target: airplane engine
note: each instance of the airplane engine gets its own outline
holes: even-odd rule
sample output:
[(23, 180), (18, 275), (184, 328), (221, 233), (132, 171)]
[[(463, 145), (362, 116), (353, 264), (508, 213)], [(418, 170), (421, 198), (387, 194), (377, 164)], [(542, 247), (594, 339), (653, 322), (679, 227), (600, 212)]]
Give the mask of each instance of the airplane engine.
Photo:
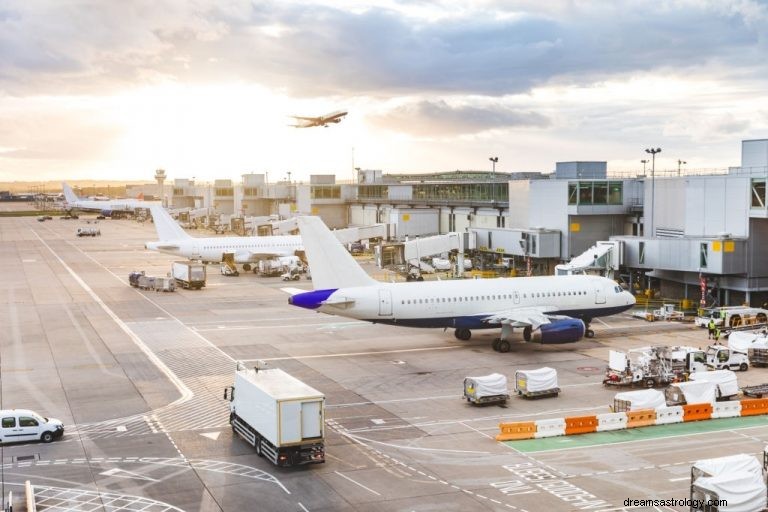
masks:
[(102, 209), (100, 213), (104, 216), (107, 217), (111, 217), (112, 215), (112, 210), (106, 209)]
[(563, 319), (561, 320), (556, 320), (548, 324), (541, 325), (539, 329), (532, 334), (532, 341), (544, 344), (558, 344), (573, 343), (579, 341), (584, 337), (586, 328), (584, 322), (579, 319)]

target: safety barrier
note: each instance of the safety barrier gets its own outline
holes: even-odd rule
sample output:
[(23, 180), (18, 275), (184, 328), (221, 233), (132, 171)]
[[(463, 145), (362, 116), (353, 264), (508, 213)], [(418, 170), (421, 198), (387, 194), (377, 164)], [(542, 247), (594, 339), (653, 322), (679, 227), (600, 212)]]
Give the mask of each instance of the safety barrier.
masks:
[(711, 416), (712, 419), (740, 417), (741, 415), (741, 402), (737, 401), (726, 401), (722, 402), (715, 402)]
[(496, 441), (507, 441), (525, 439), (533, 439), (536, 433), (536, 422), (529, 422), (499, 423), (500, 433), (496, 437)]
[(741, 416), (748, 416), (768, 414), (768, 399), (750, 399), (746, 400), (741, 400)]
[(708, 403), (703, 403), (699, 404), (689, 404), (683, 405), (683, 419), (685, 422), (696, 421), (711, 419), (713, 410), (712, 404)]
[(536, 432), (534, 436), (536, 438), (543, 438), (548, 437), (561, 436), (566, 434), (566, 423), (564, 418), (557, 418), (553, 419), (535, 420), (536, 428)]
[(656, 425), (656, 411), (653, 409), (641, 409), (643, 410), (630, 411), (626, 412), (627, 418), (627, 428), (635, 428), (653, 425)]
[(656, 409), (656, 420), (655, 424), (659, 425), (679, 423), (683, 422), (683, 415), (684, 411), (682, 406), (668, 406), (666, 407), (661, 407)]
[(594, 432), (597, 430), (598, 421), (596, 416), (582, 416), (580, 417), (566, 417), (565, 420), (566, 426), (565, 431), (566, 435), (579, 434)]
[(596, 415), (598, 423), (596, 430), (599, 432), (626, 429), (627, 427), (627, 418), (626, 414), (622, 412), (616, 413), (604, 413)]

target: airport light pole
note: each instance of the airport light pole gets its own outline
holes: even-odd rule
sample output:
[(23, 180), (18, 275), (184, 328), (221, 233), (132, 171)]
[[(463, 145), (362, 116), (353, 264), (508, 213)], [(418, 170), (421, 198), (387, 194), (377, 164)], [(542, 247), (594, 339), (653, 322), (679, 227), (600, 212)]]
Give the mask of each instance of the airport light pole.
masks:
[(496, 164), (500, 158), (496, 157), (490, 157), (489, 159), (492, 163), (492, 181), (491, 185), (492, 189), (492, 201), (495, 202), (495, 170)]
[(643, 165), (643, 176), (646, 176), (646, 164), (647, 164), (649, 160), (645, 159), (642, 159), (641, 162)]
[(681, 174), (681, 165), (683, 165), (687, 164), (687, 162), (680, 159), (678, 159), (678, 170), (677, 175), (680, 176)]
[(655, 155), (663, 150), (660, 148), (646, 148), (645, 152), (652, 155), (652, 162), (651, 185), (651, 209), (650, 236), (654, 238), (655, 234), (654, 231), (655, 227), (654, 223), (655, 213)]

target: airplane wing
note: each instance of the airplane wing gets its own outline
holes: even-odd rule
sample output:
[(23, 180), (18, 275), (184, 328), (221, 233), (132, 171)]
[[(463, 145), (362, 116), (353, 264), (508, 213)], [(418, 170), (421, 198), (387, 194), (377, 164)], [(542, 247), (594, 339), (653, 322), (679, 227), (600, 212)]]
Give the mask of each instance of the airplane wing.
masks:
[(240, 251), (235, 253), (235, 259), (238, 263), (251, 262), (256, 262), (263, 260), (271, 259), (288, 256), (295, 256), (294, 251), (272, 251), (268, 252), (247, 250), (245, 251)]
[(320, 118), (316, 117), (311, 117), (293, 116), (289, 116), (295, 119), (308, 121), (315, 122), (319, 122), (320, 120)]
[(516, 327), (525, 327), (529, 326), (534, 330), (538, 329), (541, 325), (550, 323), (555, 316), (548, 313), (558, 312), (558, 308), (554, 306), (539, 306), (535, 307), (524, 307), (511, 309), (492, 314), (485, 318), (483, 322), (494, 324), (507, 324)]

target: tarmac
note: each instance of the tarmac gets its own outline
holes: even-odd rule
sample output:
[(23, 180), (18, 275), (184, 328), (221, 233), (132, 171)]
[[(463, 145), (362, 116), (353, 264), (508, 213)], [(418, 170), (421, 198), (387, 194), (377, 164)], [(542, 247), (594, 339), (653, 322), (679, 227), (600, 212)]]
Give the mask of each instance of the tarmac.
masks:
[[(568, 345), (514, 344), (509, 354), (495, 353), (490, 346), (497, 330), (475, 331), (470, 342), (457, 341), (451, 331), (374, 325), (290, 307), (280, 278), (264, 278), (244, 272), (238, 277), (221, 276), (216, 265), (208, 265), (208, 285), (200, 291), (153, 292), (134, 289), (127, 284), (128, 272), (141, 269), (150, 275), (166, 275), (174, 257), (145, 250), (144, 242), (157, 239), (152, 225), (125, 220), (99, 220), (100, 238), (76, 238), (76, 228), (95, 222), (92, 215), (75, 220), (0, 217), (0, 407), (28, 408), (65, 421), (64, 439), (53, 443), (10, 444), (2, 447), (2, 495), (13, 492), (15, 506), (24, 508), (23, 483), (28, 480), (34, 485), (38, 510), (83, 511), (461, 511), (688, 510), (683, 506), (634, 508), (623, 506), (625, 499), (687, 499), (691, 464), (695, 460), (741, 453), (761, 454), (768, 438), (767, 418), (751, 417), (560, 438), (500, 443), (494, 440), (499, 423), (605, 412), (618, 390), (601, 385), (610, 347), (624, 349), (655, 344), (707, 346), (706, 331), (685, 324), (643, 321), (624, 314), (594, 321), (595, 338)], [(267, 462), (231, 431), (223, 391), (231, 382), (237, 361), (266, 360), (326, 394), (326, 464), (280, 469)], [(516, 369), (556, 368), (562, 393), (558, 397), (530, 400), (514, 397), (504, 406), (473, 407), (461, 398), (464, 377), (500, 372), (512, 380)], [(768, 369), (756, 368), (738, 374), (740, 386), (768, 382)], [(289, 285), (311, 289), (310, 280)], [(380, 273), (369, 261), (364, 265), (371, 274)]]

